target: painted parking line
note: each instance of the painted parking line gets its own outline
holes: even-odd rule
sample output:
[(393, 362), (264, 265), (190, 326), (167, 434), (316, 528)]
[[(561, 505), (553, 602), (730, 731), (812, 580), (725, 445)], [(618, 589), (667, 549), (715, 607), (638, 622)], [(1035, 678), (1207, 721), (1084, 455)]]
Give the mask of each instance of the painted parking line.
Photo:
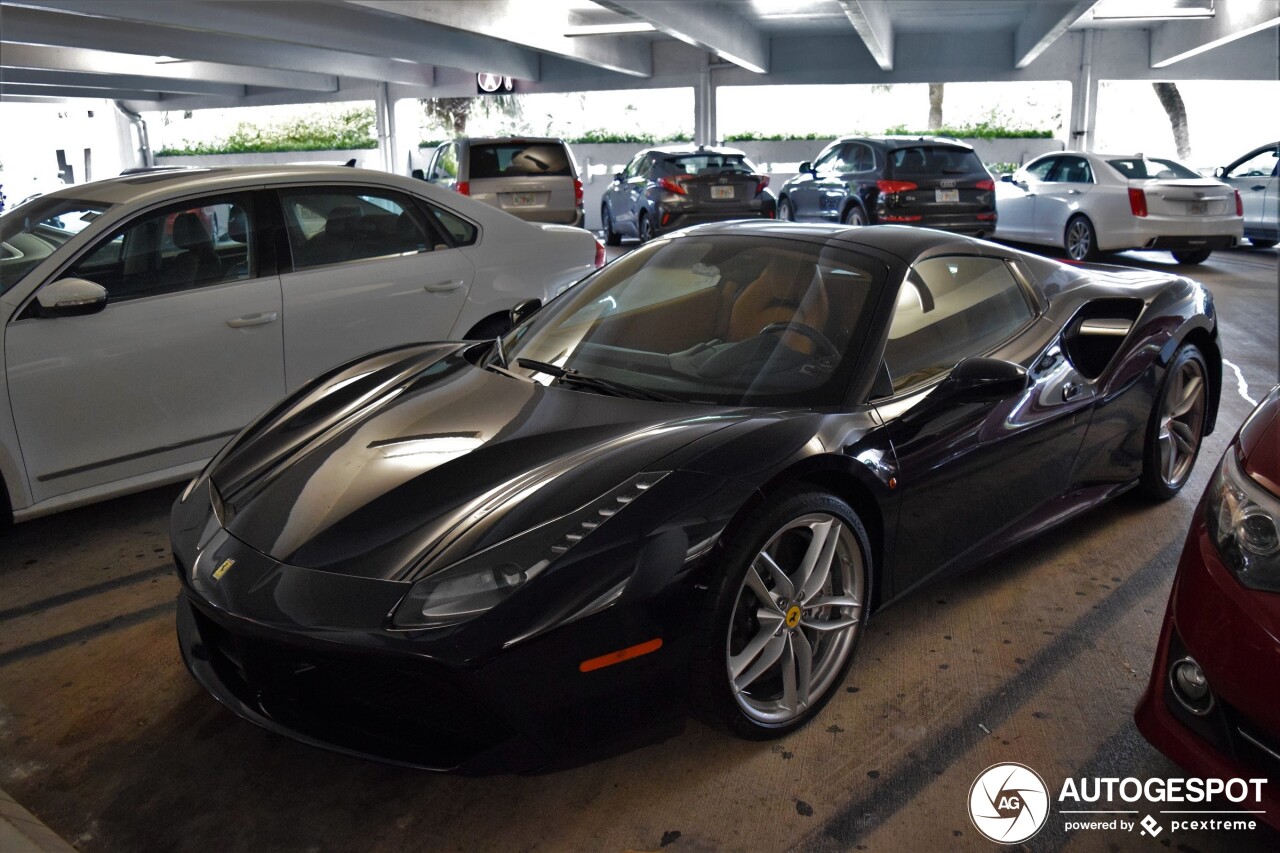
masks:
[(1250, 396), (1248, 385), (1239, 366), (1224, 358), (1223, 364), (1234, 372), (1237, 382), (1237, 390), (1240, 396), (1252, 406), (1257, 406), (1257, 401)]

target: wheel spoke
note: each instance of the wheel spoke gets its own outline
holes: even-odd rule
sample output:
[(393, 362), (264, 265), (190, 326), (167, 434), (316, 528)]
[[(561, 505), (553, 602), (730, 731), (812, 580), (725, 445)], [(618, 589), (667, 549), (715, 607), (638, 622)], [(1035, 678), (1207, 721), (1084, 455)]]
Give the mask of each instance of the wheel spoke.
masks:
[(859, 624), (860, 620), (856, 617), (842, 616), (834, 619), (822, 621), (801, 618), (800, 626), (822, 632), (835, 632), (850, 628)]
[(754, 565), (748, 567), (745, 579), (745, 584), (755, 595), (761, 604), (774, 611), (778, 610), (777, 598), (768, 589)]
[(1170, 436), (1175, 443), (1185, 454), (1189, 454), (1193, 452), (1195, 447), (1195, 436), (1191, 427), (1180, 422), (1175, 421), (1170, 423)]
[(1167, 431), (1161, 435), (1160, 444), (1161, 459), (1165, 474), (1165, 479), (1168, 484), (1174, 482), (1174, 473), (1177, 463), (1177, 449), (1171, 433)]
[(1181, 417), (1189, 412), (1198, 405), (1202, 390), (1203, 380), (1199, 375), (1193, 377), (1182, 387), (1182, 393), (1171, 412), (1171, 417)]
[(758, 658), (769, 643), (774, 640), (776, 631), (783, 621), (782, 617), (769, 611), (762, 609), (756, 614), (760, 622), (759, 632), (751, 639), (740, 653), (729, 656), (729, 665), (731, 678), (736, 681), (741, 674)]
[(770, 555), (766, 552), (762, 551), (756, 558), (763, 562), (775, 584), (774, 590), (778, 596), (789, 600), (794, 599), (794, 586), (792, 580)]
[(775, 636), (769, 633), (760, 653), (751, 666), (733, 679), (734, 688), (739, 692), (743, 691), (753, 683), (778, 662), (787, 646), (787, 635)]
[(804, 605), (806, 611), (828, 606), (843, 607), (856, 607), (860, 606), (860, 601), (856, 598), (851, 596), (843, 595), (841, 596), (820, 596), (812, 599)]
[(797, 598), (803, 603), (815, 596), (827, 582), (839, 537), (841, 526), (837, 520), (833, 519), (827, 522), (817, 523), (811, 526), (812, 538), (796, 577), (796, 581), (799, 588)]
[(781, 701), (782, 707), (794, 713), (799, 710), (799, 702), (797, 682), (797, 659), (796, 650), (792, 635), (788, 634), (785, 638), (784, 652), (781, 659), (781, 671), (783, 690)]
[(796, 665), (796, 704), (792, 706), (795, 711), (801, 710), (809, 704), (811, 691), (813, 650), (807, 638), (802, 631), (796, 631), (791, 634), (791, 644)]

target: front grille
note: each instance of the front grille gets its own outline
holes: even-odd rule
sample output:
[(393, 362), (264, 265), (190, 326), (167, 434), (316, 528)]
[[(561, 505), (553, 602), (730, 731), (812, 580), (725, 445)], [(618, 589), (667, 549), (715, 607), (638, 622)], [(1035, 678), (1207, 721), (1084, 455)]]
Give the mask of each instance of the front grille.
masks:
[(459, 679), (437, 663), (415, 660), (404, 661), (361, 650), (321, 650), (232, 633), (196, 609), (196, 623), (211, 663), (224, 685), (239, 699), (282, 726), (320, 741), (388, 760), (439, 768), (453, 768), (513, 737), (514, 733), (476, 700)]

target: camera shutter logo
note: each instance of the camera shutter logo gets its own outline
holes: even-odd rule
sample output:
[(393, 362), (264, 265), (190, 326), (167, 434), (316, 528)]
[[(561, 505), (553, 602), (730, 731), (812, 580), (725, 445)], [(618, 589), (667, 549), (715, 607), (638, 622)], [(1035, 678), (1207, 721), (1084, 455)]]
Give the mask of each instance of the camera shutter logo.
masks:
[(1034, 836), (1047, 821), (1050, 805), (1047, 788), (1042, 778), (1033, 769), (1017, 763), (1001, 763), (987, 768), (975, 780), (970, 790), (968, 805), (971, 820), (978, 831), (989, 840), (1003, 844), (1018, 844)]

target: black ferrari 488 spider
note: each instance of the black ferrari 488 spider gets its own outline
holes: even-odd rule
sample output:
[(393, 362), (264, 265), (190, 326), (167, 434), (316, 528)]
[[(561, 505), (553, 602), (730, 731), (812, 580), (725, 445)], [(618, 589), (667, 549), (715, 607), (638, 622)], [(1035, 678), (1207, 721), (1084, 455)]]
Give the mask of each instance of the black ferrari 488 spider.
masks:
[(591, 731), (606, 737), (683, 707), (747, 739), (781, 736), (810, 720), (840, 687), (870, 614), (940, 575), (971, 566), (1133, 486), (1165, 499), (1183, 487), (1218, 409), (1221, 363), (1211, 296), (1200, 284), (1177, 275), (1067, 265), (978, 240), (910, 227), (731, 223), (696, 227), (646, 245), (595, 273), (493, 341), (426, 343), (371, 354), (320, 377), (244, 429), (187, 489), (174, 507), (171, 536), (183, 583), (177, 626), (184, 659), (199, 682), (238, 715), (299, 740), (396, 763), (468, 772), (538, 768)]

